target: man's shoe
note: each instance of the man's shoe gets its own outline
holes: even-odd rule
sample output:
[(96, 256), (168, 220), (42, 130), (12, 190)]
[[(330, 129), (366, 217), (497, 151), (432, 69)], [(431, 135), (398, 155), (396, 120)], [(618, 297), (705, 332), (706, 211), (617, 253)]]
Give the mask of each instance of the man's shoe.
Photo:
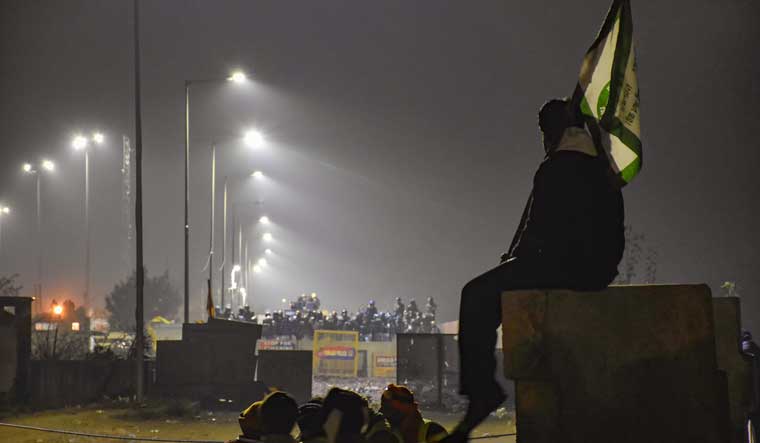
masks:
[(467, 411), (462, 423), (457, 427), (464, 430), (468, 433), (488, 417), (489, 414), (494, 411), (506, 400), (507, 396), (498, 385), (486, 395), (475, 395), (471, 396)]

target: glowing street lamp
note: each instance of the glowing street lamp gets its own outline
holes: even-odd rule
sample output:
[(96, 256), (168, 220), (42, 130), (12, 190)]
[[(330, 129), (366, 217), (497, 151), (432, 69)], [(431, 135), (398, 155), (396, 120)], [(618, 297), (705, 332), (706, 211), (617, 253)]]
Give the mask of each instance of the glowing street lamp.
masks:
[(268, 232), (267, 232), (262, 235), (262, 239), (265, 241), (271, 241), (273, 238), (272, 234)]
[(105, 135), (98, 131), (94, 131), (89, 139), (81, 134), (74, 136), (71, 143), (72, 147), (78, 151), (84, 151), (85, 173), (85, 193), (84, 197), (86, 242), (85, 249), (85, 275), (84, 306), (89, 308), (90, 279), (90, 255), (91, 245), (89, 205), (90, 196), (90, 188), (89, 155), (90, 151), (89, 146), (90, 139), (96, 145), (102, 145), (105, 140)]
[(270, 224), (270, 221), (268, 217), (266, 216), (262, 216), (259, 218), (259, 222), (262, 224), (266, 225)]
[(28, 175), (35, 175), (36, 183), (36, 211), (37, 233), (38, 259), (38, 273), (36, 287), (38, 297), (43, 307), (42, 275), (43, 261), (42, 247), (43, 243), (41, 226), (42, 226), (41, 191), (41, 181), (42, 171), (52, 173), (55, 169), (55, 165), (51, 160), (43, 159), (36, 165), (29, 163), (23, 163), (22, 170)]
[(260, 258), (257, 262), (258, 265), (262, 267), (266, 266), (268, 263), (266, 259), (264, 258)]
[(63, 313), (63, 306), (57, 304), (53, 306), (53, 314), (60, 317)]
[(262, 171), (256, 170), (250, 175), (254, 178), (257, 179), (261, 179), (265, 176), (264, 175)]
[(254, 265), (253, 268), (254, 273), (260, 273), (262, 272), (262, 268), (261, 266), (257, 264), (258, 265)]
[(268, 248), (264, 250), (265, 254), (270, 255), (273, 253), (271, 249), (269, 248)]
[(239, 84), (244, 83), (248, 80), (246, 74), (241, 71), (234, 71), (227, 79), (228, 81)]
[(73, 138), (71, 146), (76, 150), (82, 150), (88, 147), (89, 142), (87, 138), (81, 135), (78, 135)]
[(254, 148), (259, 148), (265, 145), (265, 140), (263, 134), (259, 131), (255, 129), (247, 131), (244, 135), (244, 143), (248, 146)]
[(201, 83), (214, 83), (223, 82), (244, 83), (247, 78), (244, 73), (237, 71), (225, 78), (221, 78), (201, 80), (184, 80), (185, 98), (185, 106), (184, 115), (185, 119), (184, 130), (185, 141), (184, 164), (184, 243), (184, 315), (183, 317), (184, 323), (189, 323), (190, 268), (189, 252), (190, 246), (190, 221), (189, 219), (190, 193), (190, 93), (191, 85)]

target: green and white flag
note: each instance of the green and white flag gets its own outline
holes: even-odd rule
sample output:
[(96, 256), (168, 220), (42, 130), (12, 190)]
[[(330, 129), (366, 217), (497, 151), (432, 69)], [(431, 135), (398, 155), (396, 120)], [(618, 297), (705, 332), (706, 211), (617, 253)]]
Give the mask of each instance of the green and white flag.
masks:
[(632, 32), (632, 20), (630, 0), (614, 0), (600, 31), (584, 58), (573, 102), (580, 106), (580, 113), (596, 122), (599, 128), (600, 142), (609, 160), (609, 164), (621, 182), (621, 186), (628, 183), (635, 177), (642, 167), (642, 148), (640, 132), (639, 93), (636, 70), (637, 69)]

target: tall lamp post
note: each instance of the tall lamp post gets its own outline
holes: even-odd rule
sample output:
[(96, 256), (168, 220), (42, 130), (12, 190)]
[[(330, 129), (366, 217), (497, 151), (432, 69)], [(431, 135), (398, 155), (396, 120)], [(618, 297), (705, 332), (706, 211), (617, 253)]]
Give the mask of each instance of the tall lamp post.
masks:
[(236, 72), (224, 79), (185, 80), (184, 84), (185, 90), (185, 131), (184, 174), (185, 183), (184, 184), (185, 195), (184, 210), (184, 323), (189, 323), (189, 273), (190, 269), (189, 262), (189, 240), (190, 234), (189, 213), (190, 191), (190, 178), (189, 174), (190, 166), (190, 89), (192, 85), (203, 83), (215, 83), (229, 81), (236, 83), (244, 83), (247, 79), (246, 75), (241, 72)]
[[(90, 307), (90, 302), (89, 298), (90, 292), (90, 257), (91, 245), (89, 205), (90, 195), (89, 153), (89, 139), (81, 135), (76, 135), (72, 141), (72, 147), (78, 151), (84, 151), (85, 169), (85, 228), (86, 232), (85, 261), (85, 280), (84, 305), (88, 310)], [(103, 145), (105, 138), (101, 132), (94, 132), (91, 137), (92, 142), (96, 145)]]
[(29, 163), (25, 163), (22, 168), (24, 172), (35, 176), (36, 180), (36, 222), (37, 232), (38, 254), (38, 272), (36, 289), (40, 302), (40, 306), (44, 306), (42, 286), (43, 260), (42, 247), (43, 247), (42, 234), (42, 219), (41, 196), (41, 179), (42, 171), (52, 173), (55, 169), (55, 164), (49, 160), (43, 159), (36, 165)]
[[(213, 294), (214, 255), (215, 223), (215, 208), (216, 186), (216, 149), (219, 142), (215, 141), (211, 145), (211, 186), (210, 209), (210, 221), (209, 252), (208, 267), (209, 271), (208, 278), (208, 287), (213, 300)], [(264, 145), (264, 136), (258, 131), (254, 129), (248, 131), (244, 134), (242, 139), (246, 145), (252, 148), (258, 148)], [(225, 240), (223, 241), (222, 260), (222, 278), (221, 309), (224, 310), (224, 253)], [(226, 241), (226, 218), (227, 179), (225, 176), (224, 189), (224, 236)]]
[(2, 204), (0, 204), (0, 254), (1, 256), (3, 250), (2, 247), (2, 235), (3, 221), (4, 219), (11, 211), (9, 207)]

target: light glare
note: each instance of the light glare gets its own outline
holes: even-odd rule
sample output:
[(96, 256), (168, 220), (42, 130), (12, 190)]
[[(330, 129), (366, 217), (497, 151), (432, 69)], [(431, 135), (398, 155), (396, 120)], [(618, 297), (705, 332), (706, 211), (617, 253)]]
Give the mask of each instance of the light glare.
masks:
[(92, 140), (97, 144), (101, 144), (103, 143), (105, 138), (103, 134), (99, 132), (95, 132), (92, 137)]
[(263, 177), (263, 172), (262, 172), (258, 170), (252, 173), (251, 176), (256, 179), (262, 179)]
[(259, 222), (263, 224), (269, 224), (270, 222), (269, 218), (266, 216), (262, 216), (261, 218), (260, 216)]
[(258, 265), (261, 266), (266, 266), (268, 264), (266, 259), (264, 258), (260, 258), (257, 262)]
[(240, 71), (234, 71), (228, 78), (229, 81), (240, 84), (240, 83), (244, 83), (247, 79), (247, 78), (246, 74)]
[(271, 241), (273, 238), (272, 234), (268, 232), (266, 233), (264, 233), (262, 237), (264, 241)]
[(41, 166), (42, 164), (42, 168), (48, 171), (54, 171), (55, 167), (55, 165), (52, 161), (48, 160), (43, 160)]
[(265, 250), (265, 254), (270, 255), (272, 254), (272, 250), (268, 248)]
[(60, 305), (55, 305), (53, 308), (53, 312), (54, 314), (59, 316), (62, 315), (63, 311), (63, 307)]
[(244, 142), (247, 146), (255, 148), (263, 147), (264, 143), (264, 138), (263, 134), (259, 131), (254, 129), (247, 131), (244, 135)]
[(10, 212), (10, 208), (6, 206), (3, 206), (2, 209), (2, 213), (5, 214), (9, 214)]
[(24, 163), (23, 166), (23, 171), (27, 173), (28, 173), (32, 172), (33, 168), (31, 164), (29, 163)]
[(254, 265), (253, 267), (253, 271), (256, 273), (260, 273), (262, 270), (262, 268), (258, 265)]
[(78, 135), (73, 138), (72, 143), (72, 147), (76, 150), (81, 150), (85, 149), (88, 145), (88, 139), (81, 135)]

